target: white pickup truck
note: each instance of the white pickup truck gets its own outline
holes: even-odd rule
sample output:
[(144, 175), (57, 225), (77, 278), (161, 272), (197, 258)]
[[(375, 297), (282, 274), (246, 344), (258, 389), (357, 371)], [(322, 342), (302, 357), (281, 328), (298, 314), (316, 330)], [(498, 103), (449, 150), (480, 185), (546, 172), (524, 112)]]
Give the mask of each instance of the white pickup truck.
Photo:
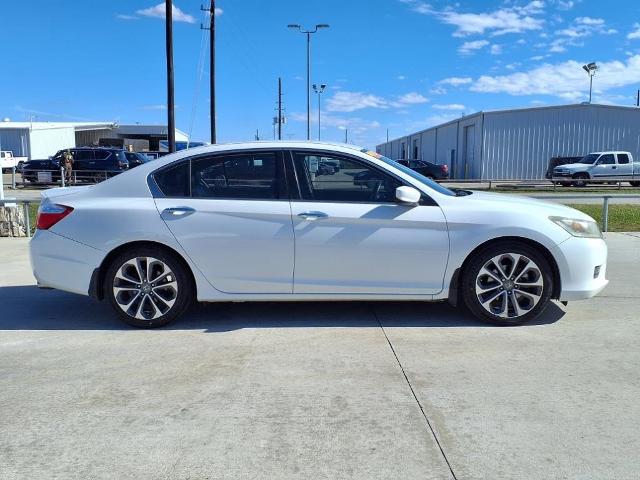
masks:
[(0, 166), (1, 170), (10, 169), (14, 167), (18, 167), (21, 164), (27, 161), (29, 159), (26, 157), (15, 157), (12, 151), (0, 151)]
[[(572, 185), (580, 187), (584, 186), (592, 180), (599, 180), (604, 182), (610, 177), (614, 182), (623, 179), (636, 187), (640, 186), (640, 162), (635, 162), (631, 153), (623, 151), (605, 151), (590, 153), (582, 158), (579, 162), (570, 164), (561, 165), (554, 168), (553, 173), (553, 180), (559, 180), (564, 185)], [(561, 181), (566, 178), (572, 181)]]

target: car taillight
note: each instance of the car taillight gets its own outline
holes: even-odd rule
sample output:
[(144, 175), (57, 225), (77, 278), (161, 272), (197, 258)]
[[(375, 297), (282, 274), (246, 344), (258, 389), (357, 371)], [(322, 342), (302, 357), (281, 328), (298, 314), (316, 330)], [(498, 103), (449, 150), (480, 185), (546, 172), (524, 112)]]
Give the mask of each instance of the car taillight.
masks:
[(441, 166), (441, 171), (445, 174), (447, 174), (449, 172), (449, 168), (448, 165), (444, 164), (442, 165)]
[(73, 211), (72, 207), (56, 204), (46, 203), (41, 205), (38, 210), (37, 223), (37, 229), (47, 230), (67, 216)]

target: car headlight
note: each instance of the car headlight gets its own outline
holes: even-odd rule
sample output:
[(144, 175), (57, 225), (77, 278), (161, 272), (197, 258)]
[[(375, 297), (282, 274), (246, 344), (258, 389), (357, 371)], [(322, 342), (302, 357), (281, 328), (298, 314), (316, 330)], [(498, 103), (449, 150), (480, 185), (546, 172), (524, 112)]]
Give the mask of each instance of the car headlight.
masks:
[(574, 236), (585, 238), (602, 238), (602, 234), (597, 223), (593, 221), (580, 219), (553, 216), (548, 218)]

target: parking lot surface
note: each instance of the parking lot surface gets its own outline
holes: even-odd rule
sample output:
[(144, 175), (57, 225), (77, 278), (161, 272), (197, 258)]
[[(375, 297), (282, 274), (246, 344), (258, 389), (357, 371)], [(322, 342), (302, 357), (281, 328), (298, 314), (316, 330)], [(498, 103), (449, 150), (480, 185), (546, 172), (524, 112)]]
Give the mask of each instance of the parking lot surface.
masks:
[(254, 479), (633, 479), (640, 470), (640, 312), (640, 234), (608, 234), (610, 286), (594, 300), (551, 306), (535, 324), (509, 328), (486, 326), (446, 304), (394, 303), (279, 303), (200, 305), (170, 327), (152, 331), (134, 330), (119, 322), (107, 304), (63, 292), (36, 289), (29, 267), (25, 239), (0, 239), (0, 479), (55, 478)]

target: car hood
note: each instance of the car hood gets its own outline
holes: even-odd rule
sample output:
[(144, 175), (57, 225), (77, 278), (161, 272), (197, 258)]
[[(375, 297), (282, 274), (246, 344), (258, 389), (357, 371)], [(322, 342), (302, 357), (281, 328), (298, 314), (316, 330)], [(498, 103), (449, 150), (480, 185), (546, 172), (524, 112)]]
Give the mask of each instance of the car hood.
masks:
[(546, 216), (558, 216), (576, 219), (594, 221), (591, 217), (577, 210), (564, 205), (549, 201), (522, 196), (507, 194), (480, 192), (474, 191), (472, 195), (461, 197), (476, 202), (482, 202), (486, 209), (494, 209), (498, 212), (513, 211), (535, 213)]
[(592, 166), (592, 165), (580, 163), (575, 163), (571, 164), (567, 164), (558, 166), (553, 169), (564, 169), (572, 171), (573, 170), (583, 170)]

